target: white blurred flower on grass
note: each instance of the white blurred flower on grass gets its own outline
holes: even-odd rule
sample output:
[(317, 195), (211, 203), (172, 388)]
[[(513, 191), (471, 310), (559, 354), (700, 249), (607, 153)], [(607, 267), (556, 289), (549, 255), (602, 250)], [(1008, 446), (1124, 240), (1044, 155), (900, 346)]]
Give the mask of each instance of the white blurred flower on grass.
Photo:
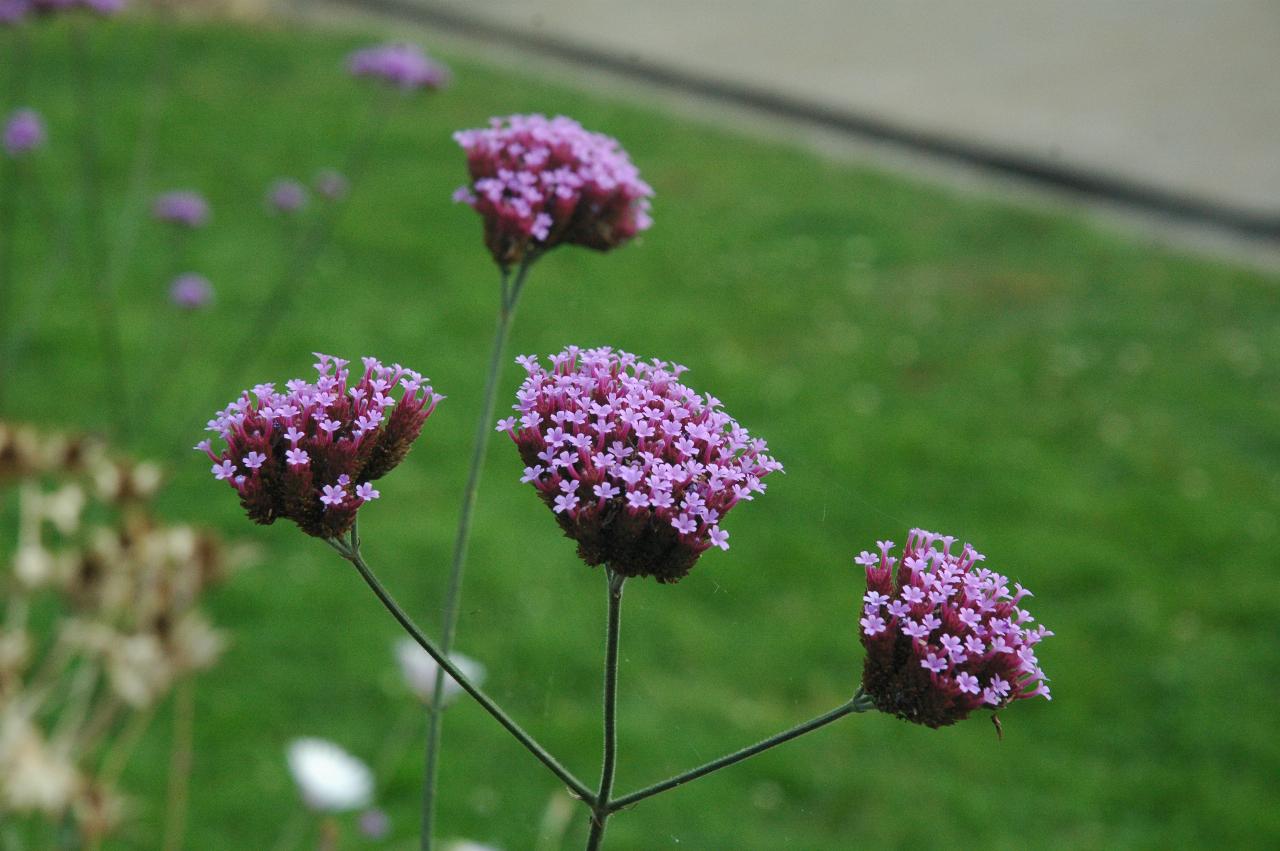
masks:
[[(401, 639), (395, 643), (395, 654), (406, 684), (421, 700), (428, 703), (432, 700), (438, 668), (436, 661), (412, 639)], [(483, 683), (487, 673), (483, 664), (462, 654), (452, 653), (449, 658), (468, 680), (477, 685)], [(462, 692), (461, 686), (451, 677), (446, 676), (444, 683), (444, 699), (446, 703)]]
[(331, 742), (315, 738), (300, 738), (291, 742), (287, 749), (288, 766), (307, 806), (314, 811), (335, 813), (359, 809), (369, 806), (373, 798), (374, 781), (373, 774), (366, 764)]

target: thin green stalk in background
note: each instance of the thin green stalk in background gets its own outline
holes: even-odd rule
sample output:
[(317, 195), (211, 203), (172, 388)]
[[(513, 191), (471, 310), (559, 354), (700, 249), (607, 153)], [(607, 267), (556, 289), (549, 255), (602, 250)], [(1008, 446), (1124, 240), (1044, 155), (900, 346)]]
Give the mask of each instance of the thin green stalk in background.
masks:
[(53, 235), (54, 249), (44, 263), (34, 284), (25, 288), (28, 297), (23, 308), (24, 316), (0, 351), (0, 366), (7, 364), (10, 370), (20, 361), (28, 344), (36, 334), (36, 329), (40, 327), (46, 311), (64, 277), (68, 263), (74, 252), (74, 227), (68, 216), (58, 216), (35, 170), (29, 169), (23, 184), (26, 209), (33, 211), (30, 215), (39, 221), (44, 233)]
[[(501, 278), (500, 305), (467, 481), (464, 489), (443, 612), (441, 647), (446, 654), (452, 650), (460, 609), (461, 587), (468, 547), (472, 518), (491, 431), (498, 382), (518, 300), (536, 257), (530, 255), (520, 265), (512, 282), (509, 269), (503, 268)], [(437, 789), (445, 672), (438, 669), (431, 701), (424, 772), (422, 850), (429, 851), (432, 843)]]
[[(7, 373), (12, 369), (10, 338), (14, 302), (13, 295), (16, 286), (15, 273), (16, 240), (14, 231), (18, 215), (18, 201), (19, 165), (15, 158), (0, 153), (0, 411), (3, 410), (5, 389), (7, 385)], [(7, 35), (12, 44), (9, 58), (10, 70), (7, 89), (7, 99), (0, 107), (0, 117), (8, 116), (12, 110), (21, 106), (25, 96), (28, 56), (25, 29), (15, 25)]]
[(105, 242), (100, 154), (97, 136), (98, 101), (94, 94), (91, 47), (85, 22), (79, 20), (71, 29), (72, 63), (75, 71), (80, 127), (80, 141), (83, 218), (85, 230), (84, 267), (88, 287), (92, 293), (98, 325), (104, 375), (103, 386), (117, 435), (126, 442), (128, 437), (128, 382), (124, 364), (115, 287), (110, 276), (108, 251)]
[(151, 178), (158, 145), (160, 124), (175, 80), (176, 48), (172, 34), (159, 26), (153, 54), (146, 96), (143, 102), (143, 111), (135, 138), (127, 184), (112, 240), (108, 266), (113, 288), (128, 272), (142, 226), (148, 220), (147, 203), (151, 188)]
[(17, 220), (18, 192), (18, 164), (14, 159), (0, 154), (0, 411), (3, 411), (5, 391), (11, 366), (9, 361), (11, 356), (10, 331), (14, 300), (13, 293), (15, 286), (15, 255), (16, 251), (14, 228)]
[(173, 708), (173, 723), (163, 845), (164, 851), (179, 851), (183, 848), (189, 807), (190, 780), (192, 771), (195, 717), (195, 683), (191, 676), (176, 684)]
[(616, 714), (618, 658), (622, 593), (626, 577), (605, 567), (608, 584), (608, 605), (603, 706), (603, 725), (604, 731), (601, 782), (592, 810), (590, 831), (587, 844), (588, 851), (598, 851), (603, 841), (607, 820), (613, 811), (609, 806), (616, 766)]

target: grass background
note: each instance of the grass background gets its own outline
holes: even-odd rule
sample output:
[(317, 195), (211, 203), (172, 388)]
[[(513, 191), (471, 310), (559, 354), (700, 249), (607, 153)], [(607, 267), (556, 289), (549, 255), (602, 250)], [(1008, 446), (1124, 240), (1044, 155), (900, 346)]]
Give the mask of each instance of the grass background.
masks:
[[(10, 384), (6, 416), (69, 429), (107, 426), (106, 392), (132, 389), (132, 450), (174, 462), (162, 510), (260, 544), (260, 563), (217, 594), (211, 609), (235, 637), (225, 661), (199, 682), (190, 848), (269, 848), (300, 807), (282, 760), (288, 739), (321, 735), (382, 766), (378, 798), (393, 818), (392, 847), (411, 847), (417, 828), (420, 723), (389, 652), (397, 631), (354, 574), (326, 548), (285, 526), (252, 528), (193, 452), (206, 418), (244, 385), (307, 373), (314, 350), (403, 362), (423, 370), (447, 396), (419, 445), (362, 516), (367, 557), (404, 604), (434, 633), (498, 291), (473, 213), (448, 201), (465, 168), (449, 133), (509, 112), (563, 112), (620, 138), (656, 191), (653, 230), (610, 256), (562, 249), (538, 265), (519, 312), (511, 352), (548, 353), (568, 344), (611, 345), (688, 364), (691, 385), (712, 392), (787, 465), (765, 496), (730, 515), (731, 552), (711, 552), (679, 586), (631, 583), (624, 608), (619, 790), (625, 792), (767, 735), (843, 702), (859, 679), (857, 551), (917, 524), (963, 536), (1037, 594), (1032, 612), (1057, 632), (1040, 653), (1056, 700), (1022, 703), (1004, 714), (1003, 743), (983, 717), (941, 732), (861, 715), (616, 817), (609, 831), (612, 848), (1074, 847), (1273, 846), (1280, 843), (1276, 519), (1280, 501), (1280, 305), (1276, 278), (1151, 247), (1072, 218), (964, 196), (598, 96), (501, 71), (453, 54), (454, 87), (400, 104), (330, 246), (271, 335), (240, 351), (240, 335), (287, 261), (282, 224), (265, 214), (261, 199), (270, 180), (338, 165), (375, 110), (376, 93), (345, 78), (341, 60), (368, 37), (280, 30), (109, 23), (92, 28), (111, 228), (137, 243), (119, 277), (129, 373), (106, 388), (96, 349), (91, 298), (67, 262), (65, 235), (30, 208), (17, 229), (22, 283), (14, 319), (34, 336)], [(491, 692), (585, 780), (598, 775), (603, 576), (582, 566), (520, 475), (517, 455), (499, 438), (484, 474), (458, 647), (489, 666)], [(460, 702), (448, 713), (440, 834), (527, 849), (557, 784), (475, 707)], [(128, 171), (150, 102), (159, 117), (149, 189), (190, 186), (208, 194), (215, 216), (183, 262), (214, 280), (217, 307), (197, 316), (173, 316), (164, 296), (172, 261), (166, 233), (128, 203)], [(28, 102), (46, 112), (52, 137), (34, 172), (50, 204), (75, 203), (75, 112), (63, 22), (34, 28)], [(170, 731), (158, 721), (130, 767), (135, 818), (113, 848), (153, 848), (159, 834)], [(167, 40), (177, 60), (169, 86), (154, 87), (157, 49)], [(521, 375), (512, 363), (504, 373), (502, 406)], [(577, 820), (564, 847), (581, 844), (585, 819)], [(244, 372), (222, 386), (224, 363)]]

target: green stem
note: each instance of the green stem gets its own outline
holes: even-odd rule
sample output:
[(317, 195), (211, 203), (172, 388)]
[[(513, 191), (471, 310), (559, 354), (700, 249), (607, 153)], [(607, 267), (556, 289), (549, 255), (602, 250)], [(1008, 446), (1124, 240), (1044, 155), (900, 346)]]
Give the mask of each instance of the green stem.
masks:
[[(443, 612), (441, 646), (445, 653), (451, 652), (456, 632), (460, 608), (462, 580), (468, 549), (471, 525), (481, 475), (493, 426), (492, 421), (499, 379), (517, 303), (533, 261), (530, 257), (518, 269), (513, 283), (508, 270), (502, 270), (500, 305), (475, 436), (469, 472), (463, 494)], [(422, 850), (427, 851), (431, 848), (438, 783), (438, 770), (443, 718), (444, 670), (438, 670), (430, 707), (425, 763), (422, 808), (423, 817)]]
[(875, 707), (860, 688), (850, 701), (826, 713), (755, 744), (658, 783), (608, 802), (607, 809), (611, 813), (633, 805), (647, 798), (675, 788), (751, 757), (820, 728), (851, 714), (866, 712)]
[(0, 160), (0, 410), (3, 410), (4, 398), (7, 383), (11, 378), (9, 355), (12, 349), (10, 338), (11, 317), (13, 312), (15, 282), (15, 240), (14, 227), (17, 220), (18, 165), (13, 158), (3, 156)]
[[(16, 280), (15, 270), (16, 236), (14, 229), (18, 219), (17, 198), (19, 179), (19, 170), (16, 158), (0, 155), (0, 410), (3, 410), (4, 392), (12, 374), (10, 337)], [(9, 115), (13, 109), (20, 107), (25, 96), (27, 68), (29, 61), (27, 54), (25, 27), (10, 27), (11, 32), (6, 34), (13, 45), (8, 60), (11, 64), (8, 83), (7, 102), (0, 104), (0, 114)]]
[(27, 207), (43, 232), (53, 237), (54, 247), (48, 259), (43, 263), (39, 278), (27, 291), (27, 298), (21, 322), (17, 322), (5, 348), (0, 349), (0, 360), (7, 364), (12, 373), (22, 357), (28, 344), (42, 324), (41, 320), (63, 279), (67, 264), (76, 253), (72, 217), (58, 215), (55, 207), (46, 195), (38, 173), (34, 168), (28, 170), (22, 185)]
[[(121, 282), (130, 278), (134, 254), (142, 228), (149, 218), (145, 212), (159, 140), (159, 131), (176, 75), (175, 67), (177, 50), (172, 26), (167, 27), (162, 24), (155, 31), (154, 48), (147, 60), (150, 71), (140, 118), (135, 136), (125, 189), (121, 197), (120, 209), (110, 240), (111, 246), (105, 265), (110, 270), (109, 285), (114, 292)], [(151, 410), (132, 398), (130, 410)]]
[(395, 601), (363, 559), (358, 532), (354, 526), (348, 538), (327, 539), (327, 543), (355, 567), (370, 588), (410, 637), (424, 649), (449, 676), (528, 750), (579, 797), (590, 805), (594, 805), (594, 796), (590, 789), (526, 732), (487, 695), (468, 679), (421, 630)]
[(622, 595), (625, 577), (606, 568), (608, 581), (608, 616), (606, 638), (603, 714), (604, 740), (601, 780), (599, 790), (595, 798), (587, 847), (588, 851), (597, 851), (602, 844), (608, 818), (613, 811), (610, 806), (610, 801), (616, 765), (616, 716), (618, 657)]

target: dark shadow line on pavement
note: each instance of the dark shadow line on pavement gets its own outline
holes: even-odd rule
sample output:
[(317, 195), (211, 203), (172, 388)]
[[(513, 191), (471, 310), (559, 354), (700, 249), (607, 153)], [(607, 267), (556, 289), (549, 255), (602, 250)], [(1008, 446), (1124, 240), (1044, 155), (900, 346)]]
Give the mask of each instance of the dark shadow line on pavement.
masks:
[(1249, 236), (1280, 241), (1280, 216), (1252, 211), (1163, 190), (1153, 186), (935, 134), (914, 130), (870, 116), (846, 112), (815, 103), (720, 79), (692, 74), (610, 51), (603, 51), (546, 34), (535, 34), (415, 0), (343, 0), (349, 5), (491, 42), (497, 42), (683, 92), (712, 98), (780, 117), (841, 132), (855, 137), (894, 144), (909, 150), (1013, 176), (1058, 189), (1197, 224), (1213, 226)]

